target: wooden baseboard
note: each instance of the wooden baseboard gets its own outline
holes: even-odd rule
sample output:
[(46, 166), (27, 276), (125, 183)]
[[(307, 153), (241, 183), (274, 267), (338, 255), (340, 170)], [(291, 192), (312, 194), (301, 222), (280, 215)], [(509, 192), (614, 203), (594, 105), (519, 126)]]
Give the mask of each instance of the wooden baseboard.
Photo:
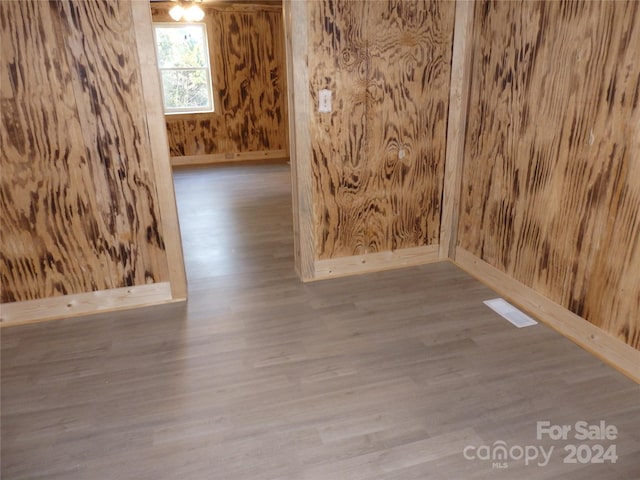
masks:
[[(16, 325), (104, 312), (152, 305), (174, 301), (169, 281), (151, 284), (111, 289), (85, 293), (52, 297), (41, 299), (20, 302), (6, 303), (0, 305), (0, 326), (4, 327)], [(176, 301), (184, 301), (184, 298)]]
[(171, 157), (171, 166), (186, 166), (229, 163), (244, 162), (267, 161), (289, 161), (289, 155), (287, 150), (275, 150), (252, 152), (224, 153), (186, 156), (175, 156)]
[(455, 256), (454, 263), (472, 275), (533, 316), (537, 318), (563, 335), (640, 384), (640, 352), (627, 344), (565, 308), (540, 294), (531, 288), (521, 283), (467, 251), (458, 247)]
[(314, 264), (314, 276), (311, 280), (317, 280), (394, 269), (430, 263), (438, 261), (439, 245), (434, 245), (425, 246), (361, 255), (320, 260), (316, 260)]

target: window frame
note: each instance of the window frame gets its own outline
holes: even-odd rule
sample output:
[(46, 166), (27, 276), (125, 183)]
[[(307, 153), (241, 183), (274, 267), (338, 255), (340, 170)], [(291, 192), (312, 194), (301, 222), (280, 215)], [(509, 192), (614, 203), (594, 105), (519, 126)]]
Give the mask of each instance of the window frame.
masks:
[[(215, 112), (215, 102), (213, 92), (211, 64), (211, 58), (209, 52), (209, 47), (207, 25), (205, 22), (153, 22), (154, 47), (160, 83), (164, 115), (172, 115), (202, 113), (211, 113)], [(202, 27), (204, 48), (204, 54), (206, 63), (206, 67), (161, 67), (158, 48), (157, 28), (182, 28), (186, 26), (197, 26)], [(164, 79), (162, 73), (164, 71), (187, 71), (189, 70), (204, 71), (207, 82), (207, 94), (210, 101), (210, 105), (205, 107), (167, 107), (165, 98)]]

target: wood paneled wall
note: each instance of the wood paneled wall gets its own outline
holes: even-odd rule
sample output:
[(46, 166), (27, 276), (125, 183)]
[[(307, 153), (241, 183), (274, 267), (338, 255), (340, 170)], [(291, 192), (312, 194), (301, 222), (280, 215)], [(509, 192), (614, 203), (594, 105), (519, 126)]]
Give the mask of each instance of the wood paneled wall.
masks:
[(174, 191), (158, 192), (152, 157), (131, 2), (25, 1), (0, 3), (2, 58), (0, 65), (0, 165), (2, 172), (0, 179), (0, 273), (2, 303), (19, 302), (170, 281), (159, 195), (172, 196)]
[[(314, 184), (315, 254), (318, 259), (364, 255), (438, 244), (439, 233), (454, 13), (454, 2), (416, 1), (326, 1), (308, 2), (308, 62), (311, 104), (310, 127)], [(318, 113), (318, 91), (325, 88), (333, 91), (333, 112)]]
[(635, 348), (640, 350), (640, 61), (640, 3), (636, 1), (550, 2), (477, 2), (474, 23), (473, 58), (458, 241), (460, 247)]
[[(279, 156), (287, 156), (288, 141), (287, 120), (285, 51), (281, 5), (260, 5), (222, 4), (204, 6), (210, 52), (214, 95), (215, 112), (209, 113), (166, 115), (166, 121), (171, 153), (173, 157), (217, 155), (223, 159), (250, 158), (246, 153), (255, 152), (258, 159), (266, 152), (279, 152)], [(151, 6), (154, 21), (172, 21), (166, 12), (173, 5), (164, 3)]]

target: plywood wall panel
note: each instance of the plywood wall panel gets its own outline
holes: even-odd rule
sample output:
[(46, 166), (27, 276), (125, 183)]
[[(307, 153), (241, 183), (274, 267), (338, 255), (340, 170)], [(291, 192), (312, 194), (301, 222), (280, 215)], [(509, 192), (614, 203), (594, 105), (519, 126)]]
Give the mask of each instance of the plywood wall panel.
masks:
[(234, 141), (227, 135), (224, 120), (221, 116), (209, 114), (195, 114), (188, 116), (180, 115), (181, 118), (171, 118), (174, 116), (166, 116), (166, 122), (170, 153), (172, 157), (192, 155), (206, 155), (212, 152), (233, 152), (237, 150)]
[[(222, 5), (218, 6), (204, 6), (206, 15), (203, 21), (207, 26), (209, 40), (215, 108), (215, 112), (184, 115), (166, 115), (169, 144), (172, 156), (186, 156), (286, 150), (288, 145), (288, 134), (286, 96), (286, 78), (284, 32), (281, 6), (263, 6)], [(172, 21), (167, 14), (169, 6), (160, 4), (152, 8), (154, 21)]]
[(640, 348), (640, 118), (640, 63), (640, 4), (636, 2), (602, 2), (483, 2), (476, 5), (472, 75), (458, 239), (459, 246), (634, 347)]
[(283, 89), (285, 80), (283, 30), (280, 12), (258, 10), (254, 13), (226, 11), (220, 16), (220, 28), (216, 30), (215, 42), (220, 46), (220, 56), (215, 68), (225, 80), (224, 84), (218, 86), (219, 105), (223, 112), (228, 137), (240, 147), (240, 151), (255, 150), (273, 150), (286, 148), (286, 134), (284, 104), (287, 92)]
[[(369, 241), (366, 237), (367, 220), (375, 206), (375, 200), (359, 194), (371, 183), (373, 171), (367, 166), (366, 136), (367, 90), (369, 62), (366, 39), (366, 26), (363, 21), (366, 17), (366, 4), (362, 2), (318, 2), (309, 4), (309, 42), (308, 47), (311, 114), (311, 142), (313, 157), (312, 167), (315, 180), (314, 196), (316, 253), (318, 259), (366, 253)], [(332, 91), (333, 113), (317, 113), (318, 92), (324, 88)], [(384, 228), (379, 224), (371, 224), (372, 228)]]
[[(316, 255), (321, 259), (358, 255), (437, 244), (440, 225), (440, 204), (442, 188), (454, 10), (454, 4), (445, 2), (405, 1), (364, 2), (358, 1), (326, 2), (310, 3), (309, 44), (310, 94), (316, 110), (311, 124), (314, 171), (316, 178)], [(334, 92), (333, 113), (317, 113), (317, 93), (325, 87)]]
[(3, 57), (0, 83), (2, 122), (0, 126), (1, 166), (2, 170), (0, 196), (1, 223), (0, 280), (2, 284), (2, 302), (13, 302), (167, 281), (167, 266), (151, 160), (136, 54), (130, 48), (135, 41), (129, 2), (53, 2), (25, 1), (0, 3)]

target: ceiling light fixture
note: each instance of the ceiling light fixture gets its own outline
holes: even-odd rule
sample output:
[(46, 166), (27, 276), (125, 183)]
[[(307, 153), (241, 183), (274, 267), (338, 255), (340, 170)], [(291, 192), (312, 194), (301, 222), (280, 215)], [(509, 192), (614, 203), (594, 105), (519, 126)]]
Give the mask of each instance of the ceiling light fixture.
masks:
[(205, 14), (201, 7), (194, 2), (188, 1), (179, 1), (179, 3), (170, 9), (169, 14), (173, 20), (178, 21), (183, 20), (187, 22), (196, 22), (200, 21), (204, 18)]

